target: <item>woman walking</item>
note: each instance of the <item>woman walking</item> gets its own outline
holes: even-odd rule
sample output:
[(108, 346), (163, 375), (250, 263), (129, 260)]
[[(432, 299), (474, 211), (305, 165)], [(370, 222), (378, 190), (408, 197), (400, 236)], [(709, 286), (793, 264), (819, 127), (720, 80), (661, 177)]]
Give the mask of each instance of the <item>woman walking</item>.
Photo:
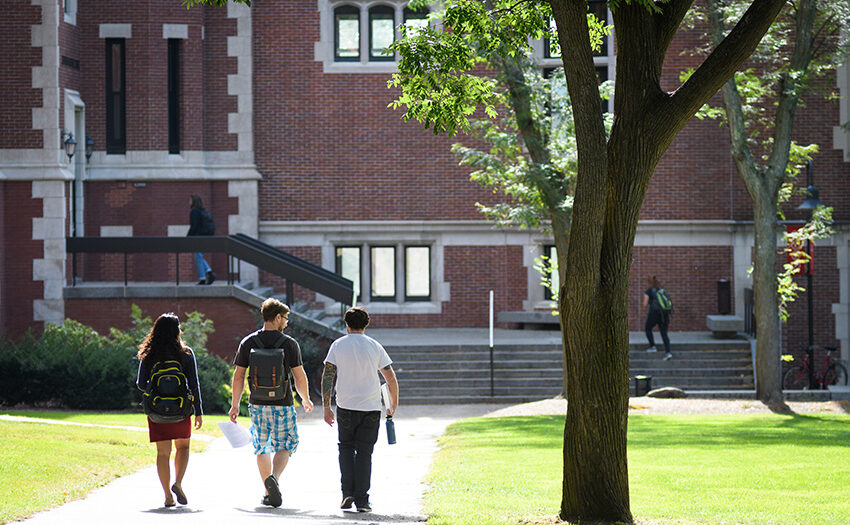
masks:
[[(191, 349), (182, 342), (178, 316), (172, 313), (166, 313), (159, 316), (144, 341), (140, 344), (137, 356), (140, 362), (137, 380), (137, 387), (147, 393), (152, 374), (157, 369), (161, 369), (157, 365), (167, 361), (178, 362), (180, 367), (171, 366), (172, 374), (183, 374), (187, 385), (194, 414), (194, 429), (200, 429), (202, 425), (202, 404), (195, 355)], [(188, 464), (190, 440), (192, 430), (191, 415), (187, 415), (183, 420), (171, 423), (156, 423), (148, 416), (150, 442), (156, 443), (157, 453), (156, 466), (165, 497), (164, 507), (175, 507), (174, 495), (179, 503), (183, 505), (188, 503), (182, 488), (182, 481)], [(174, 459), (175, 477), (172, 485), (169, 462), (173, 443), (176, 450)]]
[(669, 317), (669, 313), (663, 309), (658, 299), (658, 292), (663, 289), (656, 276), (648, 276), (648, 289), (644, 291), (643, 303), (643, 307), (650, 306), (645, 324), (645, 333), (650, 346), (646, 352), (657, 352), (653, 335), (653, 328), (657, 325), (663, 341), (665, 350), (664, 360), (670, 360), (673, 356), (670, 349), (670, 343), (668, 335)]

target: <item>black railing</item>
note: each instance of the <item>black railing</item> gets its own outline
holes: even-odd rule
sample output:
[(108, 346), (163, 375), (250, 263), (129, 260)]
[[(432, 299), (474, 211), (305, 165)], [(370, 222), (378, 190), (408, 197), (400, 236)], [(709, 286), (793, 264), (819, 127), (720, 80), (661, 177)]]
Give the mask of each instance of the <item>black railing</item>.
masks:
[(353, 298), (353, 282), (333, 272), (287, 253), (246, 235), (239, 234), (228, 236), (158, 237), (71, 237), (66, 239), (66, 251), (72, 255), (72, 286), (77, 284), (77, 253), (122, 253), (124, 257), (124, 285), (128, 283), (127, 258), (130, 253), (174, 253), (176, 261), (176, 285), (180, 284), (179, 254), (199, 252), (206, 253), (225, 253), (228, 257), (227, 283), (234, 284), (234, 275), (238, 275), (243, 261), (286, 280), (287, 302), (293, 302), (293, 285), (297, 284), (335, 300), (345, 305), (350, 305)]

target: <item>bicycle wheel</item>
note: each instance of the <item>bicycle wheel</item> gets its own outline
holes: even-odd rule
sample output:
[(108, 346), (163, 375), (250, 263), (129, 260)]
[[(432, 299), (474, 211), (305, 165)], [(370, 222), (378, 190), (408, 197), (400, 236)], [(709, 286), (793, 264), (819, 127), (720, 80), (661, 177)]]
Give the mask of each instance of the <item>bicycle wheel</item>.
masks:
[(824, 379), (824, 386), (835, 385), (843, 386), (848, 384), (848, 373), (844, 366), (840, 363), (836, 363), (827, 370)]
[(802, 365), (794, 365), (785, 372), (783, 376), (782, 385), (782, 390), (801, 390), (808, 387), (809, 384), (807, 371), (805, 369)]

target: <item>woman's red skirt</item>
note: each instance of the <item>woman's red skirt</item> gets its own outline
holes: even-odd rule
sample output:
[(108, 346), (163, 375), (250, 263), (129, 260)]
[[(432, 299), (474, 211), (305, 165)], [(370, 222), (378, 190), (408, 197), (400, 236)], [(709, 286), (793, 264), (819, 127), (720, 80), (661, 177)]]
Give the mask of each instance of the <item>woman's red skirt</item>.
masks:
[(149, 434), (150, 442), (153, 442), (176, 439), (187, 439), (191, 437), (191, 416), (181, 421), (173, 423), (158, 423), (152, 422), (148, 417)]

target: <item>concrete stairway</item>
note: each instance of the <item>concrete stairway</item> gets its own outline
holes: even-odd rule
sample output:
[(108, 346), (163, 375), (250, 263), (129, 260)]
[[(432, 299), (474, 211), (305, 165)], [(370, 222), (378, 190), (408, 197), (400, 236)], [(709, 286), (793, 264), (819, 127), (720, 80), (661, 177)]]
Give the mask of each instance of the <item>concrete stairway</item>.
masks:
[[(428, 346), (384, 343), (385, 347), (393, 360), (400, 384), (400, 402), (410, 404), (439, 403), (521, 403), (555, 396), (561, 392), (562, 376), (562, 359), (560, 346), (552, 344), (496, 344), (494, 351), (493, 395), (491, 397), (490, 354), (488, 345), (470, 344)], [(672, 344), (674, 359), (663, 361), (664, 352), (646, 353), (646, 344), (632, 344), (630, 349), (631, 375), (652, 375), (652, 387), (673, 386), (688, 390), (744, 390), (753, 388), (753, 374), (748, 340), (715, 343), (707, 342)], [(634, 394), (634, 380), (630, 388)]]

